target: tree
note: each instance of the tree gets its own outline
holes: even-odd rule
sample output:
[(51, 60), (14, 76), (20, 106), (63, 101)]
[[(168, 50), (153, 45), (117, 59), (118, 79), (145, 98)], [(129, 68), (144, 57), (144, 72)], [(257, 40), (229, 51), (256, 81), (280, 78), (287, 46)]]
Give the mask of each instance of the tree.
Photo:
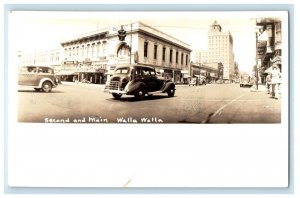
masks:
[(238, 77), (240, 72), (239, 69), (239, 64), (236, 62), (234, 62), (234, 73), (235, 77)]

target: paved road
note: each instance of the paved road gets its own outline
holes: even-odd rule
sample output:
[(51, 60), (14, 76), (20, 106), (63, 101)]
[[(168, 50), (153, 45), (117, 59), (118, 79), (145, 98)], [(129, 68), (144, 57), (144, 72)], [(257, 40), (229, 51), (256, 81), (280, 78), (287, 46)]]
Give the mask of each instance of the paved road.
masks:
[(175, 96), (170, 98), (165, 94), (157, 96), (153, 96), (142, 101), (135, 101), (133, 97), (129, 96), (122, 96), (121, 100), (116, 100), (109, 94), (103, 92), (103, 86), (90, 85), (86, 84), (61, 84), (50, 93), (36, 92), (30, 89), (24, 90), (19, 90), (18, 95), (19, 98), (18, 117), (19, 122), (59, 122), (110, 123), (116, 123), (120, 122), (129, 123), (139, 123), (143, 122), (160, 123), (160, 122), (167, 123), (280, 123), (281, 119), (281, 100), (273, 100), (266, 92), (251, 92), (249, 88), (240, 88), (238, 84), (211, 84), (204, 86), (177, 86)]

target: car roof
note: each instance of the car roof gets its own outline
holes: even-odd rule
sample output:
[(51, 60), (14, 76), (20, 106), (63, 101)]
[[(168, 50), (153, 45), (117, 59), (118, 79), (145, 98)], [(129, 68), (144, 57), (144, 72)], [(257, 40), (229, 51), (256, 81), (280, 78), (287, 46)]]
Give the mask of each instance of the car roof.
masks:
[(121, 66), (117, 66), (116, 69), (121, 68), (131, 67), (132, 68), (141, 67), (153, 69), (155, 68), (153, 66), (141, 65), (123, 65)]
[(42, 68), (40, 67), (47, 68), (53, 69), (53, 67), (49, 66), (42, 66), (32, 65), (28, 65), (26, 66), (19, 66), (22, 67), (37, 67)]

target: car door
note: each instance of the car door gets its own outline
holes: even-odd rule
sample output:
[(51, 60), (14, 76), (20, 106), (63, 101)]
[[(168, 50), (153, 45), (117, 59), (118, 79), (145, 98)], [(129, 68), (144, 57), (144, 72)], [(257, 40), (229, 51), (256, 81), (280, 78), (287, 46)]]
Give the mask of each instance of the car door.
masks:
[(161, 87), (158, 79), (157, 79), (155, 70), (151, 68), (146, 68), (142, 69), (144, 70), (144, 80), (147, 85), (149, 93), (150, 92), (152, 92), (160, 90), (160, 86)]
[(36, 84), (39, 84), (42, 79), (47, 78), (51, 79), (54, 83), (55, 79), (52, 78), (54, 78), (53, 71), (51, 68), (45, 67), (38, 67), (37, 71), (36, 80)]

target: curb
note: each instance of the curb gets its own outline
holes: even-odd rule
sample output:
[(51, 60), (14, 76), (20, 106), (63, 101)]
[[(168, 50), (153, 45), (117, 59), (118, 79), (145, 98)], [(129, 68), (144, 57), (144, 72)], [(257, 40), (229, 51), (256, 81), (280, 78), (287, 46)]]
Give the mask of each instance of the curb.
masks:
[(95, 87), (104, 88), (105, 86), (105, 84), (96, 84), (90, 83), (92, 84), (82, 83), (68, 82), (65, 81), (60, 83), (63, 85), (67, 85), (82, 86), (91, 86)]

